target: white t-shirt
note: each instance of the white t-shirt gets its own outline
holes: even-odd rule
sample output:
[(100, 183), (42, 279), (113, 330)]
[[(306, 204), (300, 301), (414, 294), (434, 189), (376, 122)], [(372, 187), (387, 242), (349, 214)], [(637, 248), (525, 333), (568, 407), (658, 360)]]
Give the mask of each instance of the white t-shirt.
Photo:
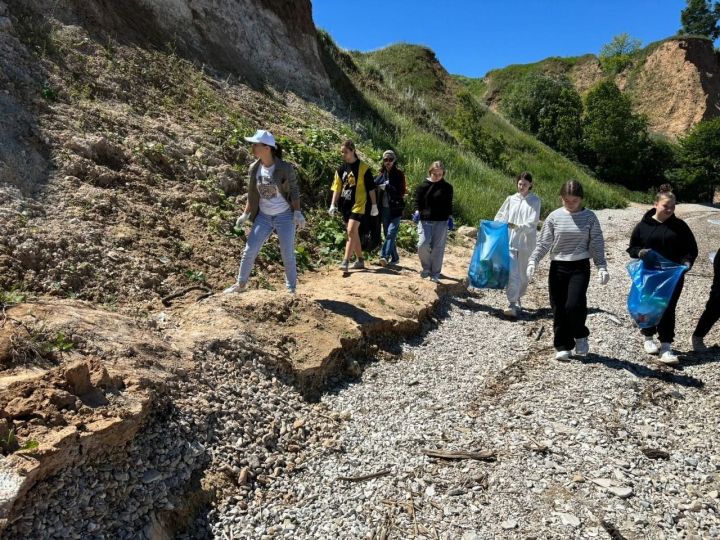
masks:
[(272, 179), (272, 176), (275, 169), (275, 164), (267, 168), (261, 164), (257, 172), (257, 188), (260, 196), (259, 203), (260, 211), (267, 215), (275, 216), (287, 211), (290, 207), (286, 199), (279, 191), (278, 187)]

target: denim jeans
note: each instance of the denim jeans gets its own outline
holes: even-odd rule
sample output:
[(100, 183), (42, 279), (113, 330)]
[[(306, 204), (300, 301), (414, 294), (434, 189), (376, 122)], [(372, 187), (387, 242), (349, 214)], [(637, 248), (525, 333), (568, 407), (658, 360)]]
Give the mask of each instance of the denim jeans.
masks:
[(399, 229), (401, 216), (393, 218), (391, 215), (390, 208), (386, 207), (381, 207), (381, 214), (382, 222), (385, 238), (385, 240), (381, 249), (380, 257), (395, 263), (399, 261), (399, 257), (396, 246), (396, 240)]
[(286, 287), (291, 291), (295, 291), (297, 280), (297, 270), (294, 250), (295, 246), (295, 225), (293, 219), (293, 211), (290, 209), (285, 212), (274, 216), (270, 216), (262, 212), (258, 212), (247, 240), (240, 264), (238, 276), (238, 282), (243, 283), (247, 282), (259, 251), (274, 230), (277, 232), (279, 240), (286, 279)]
[(448, 230), (447, 220), (439, 221), (421, 221), (418, 224), (418, 253), (422, 268), (421, 276), (425, 277), (429, 276), (439, 278), (441, 272)]

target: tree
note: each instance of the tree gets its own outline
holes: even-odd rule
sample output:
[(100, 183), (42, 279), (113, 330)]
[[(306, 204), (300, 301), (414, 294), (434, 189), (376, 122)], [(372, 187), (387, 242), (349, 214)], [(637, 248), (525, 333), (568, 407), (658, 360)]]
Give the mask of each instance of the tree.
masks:
[(616, 36), (607, 44), (602, 47), (600, 54), (600, 61), (601, 65), (606, 72), (614, 75), (620, 72), (632, 63), (632, 56), (641, 48), (641, 41), (632, 37), (627, 33), (623, 33)]
[(501, 136), (495, 137), (482, 127), (481, 121), (487, 112), (468, 91), (458, 93), (455, 114), (450, 120), (449, 125), (456, 133), (460, 142), (468, 149), (493, 167), (503, 170), (507, 168), (507, 157), (505, 153), (505, 139)]
[(647, 187), (644, 172), (647, 161), (643, 158), (652, 154), (648, 151), (652, 143), (649, 138), (647, 130), (647, 121), (644, 116), (633, 114), (630, 99), (621, 93), (613, 81), (604, 81), (599, 83), (588, 92), (585, 99), (585, 113), (583, 120), (585, 143), (589, 153), (586, 159), (595, 172), (601, 179), (621, 184), (634, 189)]
[(684, 138), (680, 139), (679, 143), (678, 168), (672, 171), (671, 180), (678, 185), (678, 191), (688, 200), (698, 200), (712, 203), (715, 191), (720, 187), (720, 118), (714, 118), (697, 123)]
[(687, 0), (687, 7), (681, 11), (681, 19), (682, 27), (679, 32), (681, 34), (686, 34), (706, 36), (714, 41), (720, 36), (720, 28), (717, 23), (720, 19), (720, 3), (714, 3), (710, 0)]
[(569, 81), (565, 78), (558, 79), (534, 74), (520, 80), (502, 101), (503, 111), (517, 127), (534, 135), (541, 141), (569, 157), (576, 158), (582, 143), (582, 128), (581, 119), (583, 110), (581, 97)]

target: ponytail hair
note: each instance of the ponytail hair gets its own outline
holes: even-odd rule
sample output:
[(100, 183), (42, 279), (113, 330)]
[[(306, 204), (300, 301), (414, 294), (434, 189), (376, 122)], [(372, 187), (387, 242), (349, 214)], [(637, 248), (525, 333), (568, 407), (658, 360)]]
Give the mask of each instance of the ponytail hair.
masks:
[(573, 196), (577, 197), (584, 198), (584, 191), (582, 186), (579, 181), (575, 180), (569, 180), (563, 184), (560, 190), (560, 197), (569, 196)]
[(665, 183), (660, 186), (654, 200), (656, 204), (662, 199), (666, 198), (671, 200), (674, 203), (676, 203), (676, 197), (672, 190), (672, 186), (668, 183)]
[(282, 158), (283, 150), (280, 144), (276, 142), (276, 146), (275, 147), (271, 147), (272, 154), (274, 158), (281, 160)]

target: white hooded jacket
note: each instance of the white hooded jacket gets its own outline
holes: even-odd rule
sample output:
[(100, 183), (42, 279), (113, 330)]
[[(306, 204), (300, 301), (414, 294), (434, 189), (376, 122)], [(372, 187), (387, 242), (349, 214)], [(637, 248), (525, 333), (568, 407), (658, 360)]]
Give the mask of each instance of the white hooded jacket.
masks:
[(537, 226), (540, 216), (541, 202), (538, 196), (530, 192), (526, 197), (522, 197), (518, 192), (515, 195), (508, 196), (495, 216), (495, 221), (505, 222), (515, 224), (514, 228), (509, 229), (509, 238), (510, 248), (515, 250), (532, 252), (536, 246)]

